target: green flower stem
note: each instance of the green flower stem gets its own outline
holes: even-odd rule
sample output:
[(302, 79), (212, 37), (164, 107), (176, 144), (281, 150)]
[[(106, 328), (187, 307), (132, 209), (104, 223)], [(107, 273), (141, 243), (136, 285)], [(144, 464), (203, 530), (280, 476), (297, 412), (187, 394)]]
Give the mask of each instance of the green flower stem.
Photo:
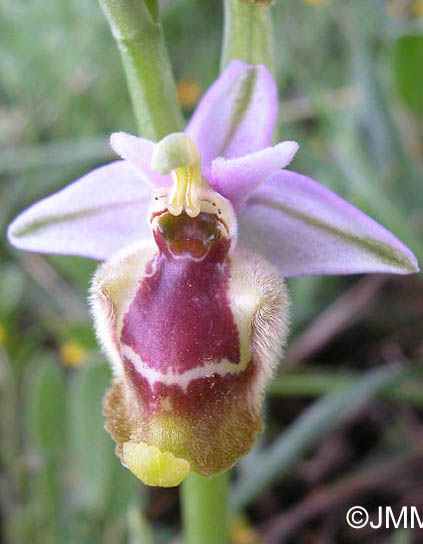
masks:
[(270, 9), (259, 5), (251, 5), (244, 3), (239, 0), (224, 0), (224, 27), (223, 46), (221, 62), (221, 70), (223, 70), (232, 59), (238, 59), (251, 64), (265, 64), (274, 73), (274, 55), (273, 28), (271, 18)]
[(117, 43), (121, 54), (125, 70), (134, 111), (138, 122), (140, 134), (145, 137), (154, 140), (159, 140), (171, 132), (182, 131), (184, 126), (181, 110), (176, 97), (175, 86), (170, 63), (159, 18), (157, 0), (99, 0)]
[(215, 477), (208, 479), (191, 472), (183, 483), (181, 492), (184, 533), (184, 544), (225, 544), (227, 540), (228, 506), (228, 487), (229, 471)]

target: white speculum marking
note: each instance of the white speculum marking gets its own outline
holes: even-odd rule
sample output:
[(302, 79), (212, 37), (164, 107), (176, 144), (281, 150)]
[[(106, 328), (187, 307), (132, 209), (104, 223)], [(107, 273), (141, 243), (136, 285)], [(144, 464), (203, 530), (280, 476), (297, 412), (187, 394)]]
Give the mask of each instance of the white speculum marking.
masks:
[(137, 373), (147, 380), (152, 388), (158, 382), (168, 385), (178, 385), (186, 394), (189, 383), (193, 380), (210, 377), (214, 375), (225, 376), (229, 374), (238, 374), (244, 371), (248, 365), (249, 359), (242, 361), (238, 364), (235, 364), (226, 359), (216, 362), (209, 362), (197, 367), (189, 369), (182, 373), (176, 373), (170, 370), (164, 373), (156, 370), (143, 362), (139, 356), (127, 345), (121, 343), (121, 350), (122, 356), (132, 362)]

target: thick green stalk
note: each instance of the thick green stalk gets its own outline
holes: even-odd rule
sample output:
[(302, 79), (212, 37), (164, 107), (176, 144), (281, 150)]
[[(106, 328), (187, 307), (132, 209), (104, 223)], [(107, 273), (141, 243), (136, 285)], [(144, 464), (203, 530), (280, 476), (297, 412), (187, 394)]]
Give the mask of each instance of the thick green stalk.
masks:
[(157, 0), (99, 0), (120, 50), (125, 70), (134, 111), (137, 119), (141, 135), (152, 140), (158, 140), (171, 132), (183, 130), (183, 119), (177, 100), (174, 81), (167, 51), (164, 41), (163, 32), (159, 19)]
[(244, 3), (239, 0), (224, 0), (224, 30), (221, 66), (222, 71), (232, 59), (238, 59), (251, 64), (265, 64), (274, 73), (274, 63), (273, 30), (270, 12), (269, 8), (258, 5), (257, 6)]
[(221, 475), (208, 479), (191, 472), (183, 483), (181, 496), (182, 502), (182, 510), (184, 530), (184, 544), (225, 544), (227, 540), (228, 506), (228, 482), (229, 470)]

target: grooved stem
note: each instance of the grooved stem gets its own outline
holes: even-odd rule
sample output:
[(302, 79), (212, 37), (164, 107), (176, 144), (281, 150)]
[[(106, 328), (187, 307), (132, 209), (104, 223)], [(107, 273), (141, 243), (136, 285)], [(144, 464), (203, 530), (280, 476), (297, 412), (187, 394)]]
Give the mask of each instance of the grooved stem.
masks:
[(138, 122), (140, 135), (153, 140), (159, 140), (171, 132), (183, 130), (183, 120), (181, 110), (177, 100), (173, 75), (165, 43), (156, 0), (99, 0), (121, 54), (133, 107)]

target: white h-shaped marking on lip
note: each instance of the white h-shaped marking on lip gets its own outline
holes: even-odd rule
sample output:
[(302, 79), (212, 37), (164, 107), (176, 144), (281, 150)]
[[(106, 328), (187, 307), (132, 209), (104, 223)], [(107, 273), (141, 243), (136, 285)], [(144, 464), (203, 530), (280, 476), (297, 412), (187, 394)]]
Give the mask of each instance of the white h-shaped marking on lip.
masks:
[(121, 344), (121, 353), (123, 358), (127, 358), (134, 366), (136, 371), (148, 381), (151, 386), (156, 382), (160, 382), (166, 385), (178, 385), (186, 393), (189, 384), (192, 380), (210, 377), (216, 374), (220, 376), (239, 374), (245, 370), (250, 362), (249, 358), (237, 364), (231, 362), (227, 359), (206, 363), (201, 366), (189, 369), (180, 374), (176, 373), (171, 370), (163, 373), (152, 368), (142, 361), (139, 355), (134, 352), (129, 346)]

